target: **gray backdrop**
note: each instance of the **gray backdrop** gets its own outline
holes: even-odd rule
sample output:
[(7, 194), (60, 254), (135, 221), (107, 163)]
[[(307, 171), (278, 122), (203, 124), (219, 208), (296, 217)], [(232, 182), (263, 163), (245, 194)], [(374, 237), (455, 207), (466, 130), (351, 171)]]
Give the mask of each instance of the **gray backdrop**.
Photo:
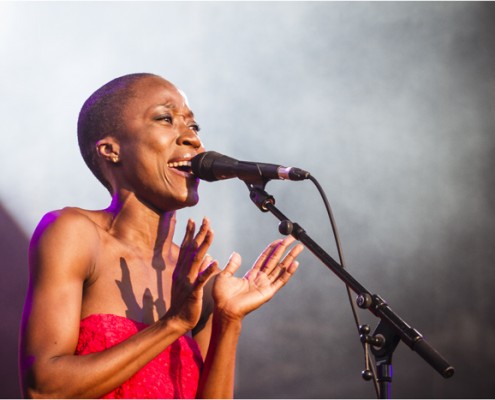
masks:
[[(491, 310), (495, 280), (493, 265), (495, 230), (494, 213), (495, 42), (495, 8), (493, 3), (260, 2), (200, 2), (20, 3), (0, 2), (0, 168), (1, 365), (0, 396), (19, 397), (16, 357), (18, 327), (27, 278), (26, 251), (31, 233), (44, 212), (68, 205), (102, 209), (110, 202), (107, 194), (86, 168), (78, 152), (75, 129), (78, 110), (91, 91), (118, 75), (134, 72), (155, 72), (168, 78), (185, 91), (202, 127), (202, 137), (207, 147), (237, 158), (299, 166), (312, 172), (325, 189), (337, 218), (349, 271), (371, 291), (384, 297), (395, 311), (420, 332), (457, 368), (455, 377), (447, 381), (402, 343), (394, 356), (394, 396), (403, 398), (494, 397), (495, 389), (493, 381), (495, 325)], [(296, 277), (271, 303), (246, 319), (240, 345), (236, 397), (258, 398), (374, 398), (372, 386), (360, 378), (363, 356), (342, 282), (306, 250)], [(234, 249), (243, 254), (245, 270), (269, 241), (279, 236), (276, 219), (255, 209), (241, 180), (201, 184), (201, 202), (197, 207), (179, 212), (179, 223), (208, 214), (217, 234), (212, 252), (223, 264)], [(310, 182), (270, 182), (267, 187), (281, 210), (305, 227), (309, 234), (336, 258), (335, 248), (321, 200)], [(370, 314), (362, 311), (361, 319), (376, 328), (377, 320)]]

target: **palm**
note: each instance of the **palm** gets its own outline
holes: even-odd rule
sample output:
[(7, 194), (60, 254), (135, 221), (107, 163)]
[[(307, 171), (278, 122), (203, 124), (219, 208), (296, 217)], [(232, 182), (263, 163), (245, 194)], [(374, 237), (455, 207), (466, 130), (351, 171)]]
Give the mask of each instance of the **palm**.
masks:
[(257, 308), (270, 299), (275, 294), (276, 290), (272, 287), (271, 283), (265, 273), (259, 272), (257, 279), (239, 278), (222, 273), (217, 276), (215, 282), (213, 295), (216, 304), (222, 304), (224, 308), (235, 315), (244, 316)]
[(232, 256), (224, 270), (216, 276), (213, 291), (214, 302), (222, 311), (234, 317), (241, 318), (253, 311), (271, 299), (279, 289), (285, 285), (297, 268), (298, 263), (294, 261), (303, 248), (300, 244), (296, 246), (280, 261), (284, 252), (293, 241), (292, 237), (281, 241), (276, 241), (269, 245), (260, 256), (253, 267), (249, 270), (243, 278), (233, 276), (241, 262), (240, 257), (237, 253)]

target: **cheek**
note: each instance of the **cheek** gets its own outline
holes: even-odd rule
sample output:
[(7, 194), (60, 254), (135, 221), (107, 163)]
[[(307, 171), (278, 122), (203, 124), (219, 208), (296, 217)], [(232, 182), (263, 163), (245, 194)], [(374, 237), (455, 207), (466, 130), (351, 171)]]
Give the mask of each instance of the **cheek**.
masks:
[(128, 137), (125, 143), (129, 150), (141, 156), (148, 156), (164, 154), (172, 148), (174, 141), (173, 135), (166, 134), (155, 129), (151, 128), (138, 131)]
[(135, 174), (142, 179), (154, 176), (158, 174), (162, 179), (167, 170), (166, 162), (168, 155), (168, 151), (171, 147), (163, 140), (136, 141), (129, 142), (128, 152), (125, 156), (127, 161), (134, 170)]

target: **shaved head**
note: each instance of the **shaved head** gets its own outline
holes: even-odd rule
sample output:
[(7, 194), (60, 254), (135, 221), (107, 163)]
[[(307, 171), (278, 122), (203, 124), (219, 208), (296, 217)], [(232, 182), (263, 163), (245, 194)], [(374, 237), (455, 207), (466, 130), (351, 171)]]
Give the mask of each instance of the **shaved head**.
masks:
[(123, 121), (122, 112), (129, 99), (133, 97), (134, 93), (133, 89), (136, 82), (150, 78), (162, 78), (156, 75), (148, 73), (136, 73), (122, 76), (112, 80), (101, 87), (92, 94), (85, 102), (79, 114), (77, 131), (80, 151), (85, 162), (89, 168), (99, 181), (111, 192), (112, 188), (105, 176), (100, 166), (96, 149), (96, 143), (104, 137), (109, 136), (119, 137), (119, 133), (123, 128)]

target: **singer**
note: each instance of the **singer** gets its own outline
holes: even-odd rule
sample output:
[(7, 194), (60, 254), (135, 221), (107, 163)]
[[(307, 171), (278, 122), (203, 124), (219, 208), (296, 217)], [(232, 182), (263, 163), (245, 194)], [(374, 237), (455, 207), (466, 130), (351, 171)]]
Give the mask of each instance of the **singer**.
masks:
[(241, 264), (240, 255), (234, 252), (222, 270), (208, 252), (214, 236), (209, 220), (205, 218), (199, 227), (190, 219), (180, 246), (173, 243), (176, 210), (197, 205), (199, 179), (190, 170), (190, 159), (205, 150), (198, 134), (199, 127), (183, 93), (167, 80), (152, 74), (131, 74), (112, 80), (90, 96), (81, 109), (78, 124), (78, 137), (81, 153), (89, 168), (110, 193), (111, 201), (108, 208), (96, 211), (70, 207), (48, 213), (41, 220), (32, 237), (30, 248), (30, 281), (25, 303), (20, 340), (20, 371), (23, 393), (26, 397), (63, 398), (233, 398), (236, 349), (244, 317), (271, 299), (290, 279), (298, 267), (296, 259), (303, 247), (289, 238), (271, 242), (243, 278), (234, 276)]

